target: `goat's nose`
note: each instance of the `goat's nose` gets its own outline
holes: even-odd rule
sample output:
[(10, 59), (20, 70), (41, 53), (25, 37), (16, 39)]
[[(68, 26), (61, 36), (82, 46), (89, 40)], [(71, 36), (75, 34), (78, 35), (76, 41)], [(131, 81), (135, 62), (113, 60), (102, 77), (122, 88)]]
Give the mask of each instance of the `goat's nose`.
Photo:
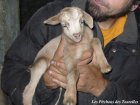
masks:
[(77, 38), (81, 37), (80, 36), (80, 32), (78, 33), (74, 33), (73, 36)]

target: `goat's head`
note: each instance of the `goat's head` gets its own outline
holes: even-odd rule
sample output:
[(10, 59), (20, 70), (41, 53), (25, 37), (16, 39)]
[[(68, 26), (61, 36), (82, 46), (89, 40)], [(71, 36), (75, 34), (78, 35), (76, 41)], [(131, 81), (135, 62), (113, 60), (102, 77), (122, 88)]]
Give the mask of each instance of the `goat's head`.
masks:
[(75, 42), (79, 42), (82, 38), (84, 29), (84, 22), (91, 28), (93, 28), (93, 20), (91, 16), (79, 8), (75, 7), (67, 7), (63, 9), (62, 8), (61, 12), (54, 16), (50, 18), (43, 22), (46, 24), (48, 24), (55, 25), (61, 23), (62, 27), (63, 27), (63, 31), (66, 36)]

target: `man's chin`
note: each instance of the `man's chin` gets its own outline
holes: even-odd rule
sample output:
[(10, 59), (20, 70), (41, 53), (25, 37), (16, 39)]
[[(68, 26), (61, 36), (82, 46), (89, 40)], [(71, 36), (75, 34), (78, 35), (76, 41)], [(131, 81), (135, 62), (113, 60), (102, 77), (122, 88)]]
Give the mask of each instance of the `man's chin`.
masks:
[(93, 16), (94, 21), (99, 22), (103, 22), (109, 19), (111, 17), (95, 17)]

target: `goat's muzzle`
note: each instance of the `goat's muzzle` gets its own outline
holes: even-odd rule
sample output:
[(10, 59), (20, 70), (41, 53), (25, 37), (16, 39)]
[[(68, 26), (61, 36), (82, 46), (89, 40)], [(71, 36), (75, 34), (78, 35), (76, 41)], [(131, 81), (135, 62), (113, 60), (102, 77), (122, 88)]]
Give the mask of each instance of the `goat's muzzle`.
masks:
[(79, 42), (81, 39), (81, 33), (80, 32), (78, 33), (74, 33), (73, 36), (74, 36), (75, 42)]

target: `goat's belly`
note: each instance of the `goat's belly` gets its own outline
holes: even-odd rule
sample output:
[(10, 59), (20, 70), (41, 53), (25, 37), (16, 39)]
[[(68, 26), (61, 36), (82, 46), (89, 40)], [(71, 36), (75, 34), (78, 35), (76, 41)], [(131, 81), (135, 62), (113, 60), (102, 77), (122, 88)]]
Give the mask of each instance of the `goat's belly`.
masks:
[(51, 40), (46, 44), (44, 46), (38, 53), (35, 59), (35, 60), (41, 57), (45, 57), (49, 59), (50, 61), (52, 59), (57, 49), (61, 39), (61, 36), (59, 36)]

